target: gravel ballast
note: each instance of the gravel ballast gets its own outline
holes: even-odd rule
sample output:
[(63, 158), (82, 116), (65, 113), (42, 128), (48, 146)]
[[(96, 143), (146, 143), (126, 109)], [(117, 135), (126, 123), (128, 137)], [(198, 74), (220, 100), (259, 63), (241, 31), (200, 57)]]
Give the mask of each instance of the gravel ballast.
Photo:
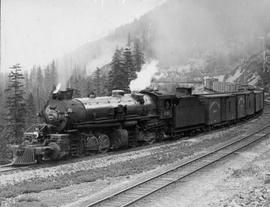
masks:
[(261, 116), (242, 125), (212, 132), (208, 134), (200, 135), (187, 140), (180, 140), (161, 145), (150, 147), (138, 151), (134, 151), (91, 159), (87, 159), (74, 163), (28, 171), (8, 173), (4, 173), (0, 175), (0, 198), (3, 206), (8, 206), (13, 203), (19, 203), (21, 207), (22, 205), (53, 206), (58, 206), (76, 201), (90, 195), (95, 195), (103, 190), (109, 189), (116, 184), (121, 185), (139, 178), (148, 172), (153, 173), (160, 168), (181, 159), (191, 157), (201, 153), (216, 145), (234, 138), (239, 137), (252, 132), (252, 129), (259, 128), (270, 121), (270, 118), (266, 116)]

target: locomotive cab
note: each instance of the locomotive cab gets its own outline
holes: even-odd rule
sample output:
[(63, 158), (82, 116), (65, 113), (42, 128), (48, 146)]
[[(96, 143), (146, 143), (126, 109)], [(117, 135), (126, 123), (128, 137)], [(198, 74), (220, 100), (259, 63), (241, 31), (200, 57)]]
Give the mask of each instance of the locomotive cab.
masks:
[(167, 96), (165, 97), (160, 97), (158, 102), (160, 103), (158, 103), (160, 114), (160, 118), (163, 119), (172, 118), (173, 114), (173, 101), (172, 97), (167, 97)]
[(164, 95), (161, 91), (151, 90), (146, 90), (141, 92), (150, 95), (155, 101), (157, 107), (156, 109), (158, 116), (159, 114), (160, 119), (165, 119), (172, 118), (173, 114), (173, 106), (175, 98), (175, 95)]

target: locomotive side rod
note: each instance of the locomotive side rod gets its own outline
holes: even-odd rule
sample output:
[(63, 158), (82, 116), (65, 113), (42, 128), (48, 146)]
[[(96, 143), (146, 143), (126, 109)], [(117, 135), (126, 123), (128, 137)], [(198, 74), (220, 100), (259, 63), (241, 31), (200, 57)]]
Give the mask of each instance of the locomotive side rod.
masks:
[[(126, 188), (104, 198), (99, 200), (92, 203), (83, 205), (88, 207), (101, 206), (119, 206), (126, 207), (138, 202), (143, 199), (164, 188), (183, 179), (231, 155), (240, 150), (245, 148), (254, 143), (261, 140), (266, 137), (270, 134), (270, 130), (269, 129), (270, 125), (266, 125), (260, 129), (244, 137), (242, 137), (236, 140), (230, 141), (223, 145), (209, 152), (199, 156), (166, 170), (166, 171), (142, 181), (136, 184)], [(264, 135), (261, 133), (265, 131)], [(184, 169), (188, 167), (191, 169)]]

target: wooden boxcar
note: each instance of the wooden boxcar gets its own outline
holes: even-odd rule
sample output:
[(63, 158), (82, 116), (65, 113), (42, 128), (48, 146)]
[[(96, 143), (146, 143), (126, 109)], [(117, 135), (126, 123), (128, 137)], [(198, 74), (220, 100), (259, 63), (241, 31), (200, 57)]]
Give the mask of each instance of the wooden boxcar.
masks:
[(236, 106), (237, 111), (236, 113), (237, 119), (240, 119), (246, 117), (246, 96), (245, 92), (238, 92), (240, 93), (236, 93), (236, 104), (237, 108)]
[(221, 99), (222, 95), (218, 94), (208, 94), (206, 95), (201, 95), (200, 98), (201, 102), (204, 104), (205, 110), (205, 124), (208, 125), (215, 125), (221, 123), (222, 119), (221, 112)]
[(258, 112), (262, 110), (264, 106), (264, 95), (263, 91), (254, 91), (255, 95), (255, 112)]
[(246, 115), (248, 116), (253, 115), (255, 110), (255, 106), (254, 102), (255, 100), (254, 96), (254, 92), (253, 92), (249, 91), (251, 92), (246, 92), (245, 94), (246, 98), (245, 103), (246, 101)]
[(222, 115), (222, 121), (225, 122), (230, 122), (236, 119), (236, 96), (232, 94), (223, 94), (225, 95), (221, 96), (221, 101), (222, 111), (221, 109)]
[(234, 121), (236, 118), (236, 110), (237, 112), (236, 105), (236, 96), (232, 94), (225, 93), (223, 94), (213, 94), (201, 95), (201, 100), (203, 104), (204, 102), (206, 117), (206, 121), (205, 121), (207, 125), (214, 125), (221, 124), (221, 123)]
[(205, 116), (204, 105), (202, 104), (197, 96), (189, 96), (191, 97), (178, 98), (177, 103), (174, 108), (174, 127), (176, 130), (180, 129), (184, 130), (187, 129), (195, 128), (201, 126), (203, 126), (205, 121)]

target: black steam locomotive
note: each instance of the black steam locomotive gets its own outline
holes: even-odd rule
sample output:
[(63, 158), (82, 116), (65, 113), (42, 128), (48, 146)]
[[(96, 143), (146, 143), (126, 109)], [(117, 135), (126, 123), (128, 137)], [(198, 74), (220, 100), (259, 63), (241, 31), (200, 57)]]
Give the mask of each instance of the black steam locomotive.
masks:
[(15, 147), (15, 153), (13, 165), (23, 165), (50, 160), (60, 159), (65, 157), (86, 155), (92, 152), (104, 152), (111, 150), (129, 146), (135, 146), (141, 142), (150, 144), (156, 141), (172, 138), (177, 138), (187, 134), (211, 129), (217, 126), (231, 124), (250, 117), (263, 111), (264, 105), (264, 95), (263, 91), (246, 91), (234, 93), (220, 94), (192, 95), (192, 88), (176, 88), (174, 92), (167, 93), (155, 90), (145, 90), (129, 94), (125, 94), (122, 90), (116, 90), (112, 92), (112, 96), (98, 97), (91, 96), (84, 98), (72, 98), (73, 90), (59, 91), (51, 96), (40, 115), (44, 120), (44, 124), (40, 124), (32, 127), (25, 132), (23, 143)]

